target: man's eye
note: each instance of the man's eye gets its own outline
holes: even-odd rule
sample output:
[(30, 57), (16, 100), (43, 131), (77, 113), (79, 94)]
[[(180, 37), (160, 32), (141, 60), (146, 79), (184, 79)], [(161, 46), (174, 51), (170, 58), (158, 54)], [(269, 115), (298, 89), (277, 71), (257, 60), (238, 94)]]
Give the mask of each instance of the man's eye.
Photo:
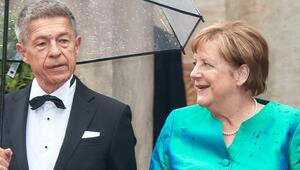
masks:
[(36, 46), (40, 48), (45, 47), (46, 46), (46, 42), (39, 42), (41, 43), (37, 43)]
[(198, 63), (195, 61), (193, 61), (192, 64), (195, 65)]
[(68, 43), (70, 41), (66, 39), (61, 39), (60, 38), (59, 43), (64, 44)]

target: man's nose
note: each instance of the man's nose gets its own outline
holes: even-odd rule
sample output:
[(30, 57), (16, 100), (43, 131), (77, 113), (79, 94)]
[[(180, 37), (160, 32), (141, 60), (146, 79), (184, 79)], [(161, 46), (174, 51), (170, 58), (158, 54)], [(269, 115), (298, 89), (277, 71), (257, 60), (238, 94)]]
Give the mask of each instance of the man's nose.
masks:
[(61, 49), (59, 45), (56, 41), (51, 41), (50, 46), (49, 56), (53, 57), (57, 57), (60, 56), (61, 52)]

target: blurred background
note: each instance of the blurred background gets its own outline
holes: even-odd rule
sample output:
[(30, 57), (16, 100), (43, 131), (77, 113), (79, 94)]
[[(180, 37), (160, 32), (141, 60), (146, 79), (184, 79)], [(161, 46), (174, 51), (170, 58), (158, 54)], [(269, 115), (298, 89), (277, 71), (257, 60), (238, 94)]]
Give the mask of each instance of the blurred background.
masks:
[[(172, 50), (151, 55), (147, 55), (78, 65), (75, 74), (92, 89), (103, 94), (116, 98), (130, 105), (133, 112), (132, 122), (137, 139), (136, 153), (138, 169), (143, 170), (149, 169), (149, 162), (154, 143), (167, 116), (172, 109), (189, 105), (195, 104), (196, 96), (189, 75), (193, 67), (191, 50), (188, 44), (185, 48), (185, 54), (178, 50)], [(197, 30), (216, 22), (227, 20), (242, 20), (247, 22), (258, 30), (265, 38), (269, 44), (270, 52), (270, 70), (267, 85), (267, 91), (259, 97), (280, 102), (300, 108), (300, 92), (299, 88), (300, 82), (300, 36), (299, 32), (300, 28), (300, 1), (292, 0), (219, 0), (208, 1), (204, 0), (195, 0), (195, 5), (204, 17), (205, 23), (200, 23), (193, 35), (197, 35)], [(92, 31), (96, 31), (99, 37), (83, 37), (83, 46), (79, 55), (83, 56), (93, 50), (97, 49), (101, 50), (101, 44), (93, 43), (97, 38), (110, 33), (111, 25), (115, 25), (115, 17), (122, 18), (121, 27), (128, 26), (128, 30), (124, 30), (126, 34), (125, 40), (134, 37), (148, 36), (130, 30), (134, 28), (141, 28), (151, 22), (151, 18), (135, 23), (128, 22), (134, 13), (125, 13), (121, 9), (125, 7), (131, 9), (127, 11), (135, 11), (144, 8), (134, 1), (97, 1), (88, 0), (81, 2), (81, 6), (70, 6), (79, 22), (84, 21), (88, 23), (80, 25), (81, 33)], [(7, 92), (22, 88), (32, 77), (30, 70), (26, 65), (21, 64), (14, 79), (7, 77)], [(8, 55), (14, 56), (15, 52), (14, 45), (16, 41), (13, 32), (14, 19), (10, 18), (10, 38)], [(12, 17), (25, 4), (32, 1), (28, 0), (11, 1), (12, 9), (10, 13)], [(0, 5), (1, 14), (0, 21), (0, 37), (2, 42), (3, 24), (3, 0), (1, 0)], [(108, 25), (102, 28), (95, 27), (93, 23), (102, 21), (109, 20)], [(113, 36), (109, 39), (105, 39), (105, 43), (113, 43), (123, 38)], [(97, 11), (102, 18), (84, 15), (89, 11)], [(112, 45), (112, 50), (117, 50), (123, 47)], [(94, 9), (95, 2), (100, 3), (98, 8)], [(139, 49), (145, 42), (141, 41)], [(65, 0), (71, 4), (72, 0)]]
[[(298, 87), (300, 84), (300, 66), (300, 44), (300, 13), (296, 11), (300, 9), (300, 2), (296, 0), (285, 1), (283, 0), (242, 0), (238, 1), (230, 0), (217, 0), (211, 1), (197, 0), (195, 1), (202, 13), (206, 21), (204, 24), (200, 24), (198, 28), (201, 28), (212, 23), (225, 20), (242, 20), (247, 22), (257, 29), (264, 37), (268, 43), (270, 51), (269, 57), (270, 65), (270, 69), (267, 86), (267, 91), (261, 97), (277, 101), (296, 107), (300, 108), (300, 91)], [(194, 93), (189, 83), (189, 79), (188, 75), (191, 69), (191, 55), (190, 51), (187, 55), (183, 56), (184, 74), (188, 99), (188, 104), (192, 104), (194, 101)], [(188, 46), (185, 50), (190, 50)]]

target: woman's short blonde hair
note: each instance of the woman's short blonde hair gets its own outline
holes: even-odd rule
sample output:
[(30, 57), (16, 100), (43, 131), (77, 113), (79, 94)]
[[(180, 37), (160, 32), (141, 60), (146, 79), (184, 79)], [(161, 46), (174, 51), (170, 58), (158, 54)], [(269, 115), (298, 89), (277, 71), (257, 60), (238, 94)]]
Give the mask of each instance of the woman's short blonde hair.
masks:
[(266, 41), (261, 34), (257, 32), (254, 28), (243, 22), (239, 21), (235, 21), (233, 22), (227, 22), (217, 23), (201, 30), (196, 37), (192, 40), (192, 49), (193, 53), (196, 53), (198, 49), (201, 49), (203, 44), (207, 43), (209, 41), (214, 41), (216, 44), (220, 54), (226, 61), (234, 67), (239, 67), (244, 64), (248, 65), (250, 72), (249, 76), (247, 80), (243, 86), (246, 90), (250, 90), (253, 96), (258, 95), (264, 92), (266, 88), (266, 81), (268, 74), (269, 67), (268, 54), (268, 45)]

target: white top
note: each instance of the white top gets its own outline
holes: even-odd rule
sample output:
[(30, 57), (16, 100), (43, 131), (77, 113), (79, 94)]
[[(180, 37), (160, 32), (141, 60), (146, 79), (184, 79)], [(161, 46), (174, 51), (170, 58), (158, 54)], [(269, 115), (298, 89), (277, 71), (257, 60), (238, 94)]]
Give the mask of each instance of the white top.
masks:
[[(29, 170), (53, 170), (61, 148), (64, 138), (69, 118), (75, 90), (76, 85), (76, 81), (70, 86), (71, 77), (65, 84), (58, 89), (49, 95), (56, 96), (62, 100), (66, 108), (67, 109), (60, 109), (56, 107), (54, 103), (50, 101), (46, 101), (43, 105), (35, 110), (32, 110), (28, 103), (28, 112), (26, 132), (26, 145), (27, 155)], [(33, 79), (30, 95), (30, 100), (37, 96), (41, 96), (46, 94), (37, 83), (36, 79)]]

